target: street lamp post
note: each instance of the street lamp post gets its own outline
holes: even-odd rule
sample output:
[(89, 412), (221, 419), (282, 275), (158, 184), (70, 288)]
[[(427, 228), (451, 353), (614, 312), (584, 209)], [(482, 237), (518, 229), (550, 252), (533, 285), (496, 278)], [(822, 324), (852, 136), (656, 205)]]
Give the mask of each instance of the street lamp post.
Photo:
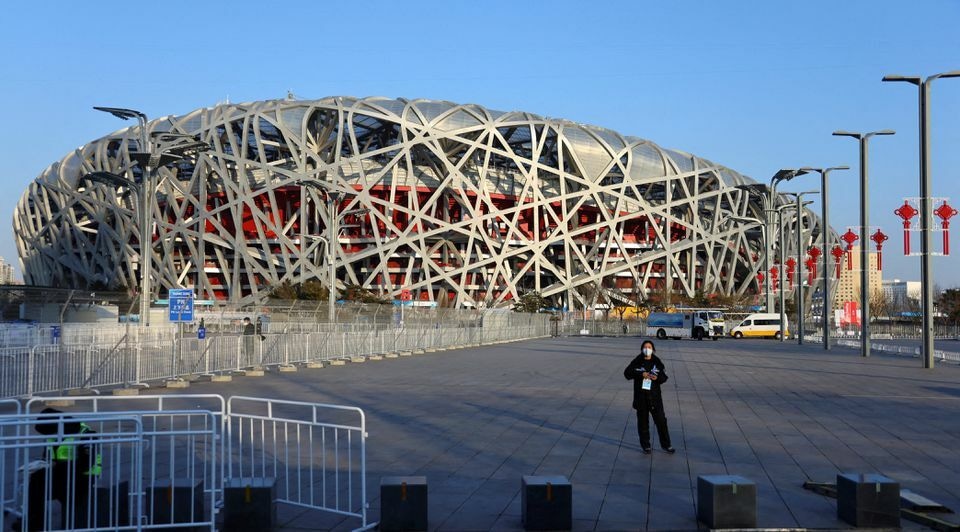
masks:
[(930, 260), (932, 242), (930, 230), (932, 213), (930, 192), (931, 186), (929, 171), (930, 161), (929, 138), (929, 103), (930, 85), (935, 79), (960, 77), (960, 70), (931, 75), (925, 79), (917, 76), (887, 75), (882, 78), (882, 82), (906, 82), (917, 86), (919, 94), (920, 167), (920, 181), (921, 267), (922, 313), (922, 347), (924, 368), (934, 368), (933, 306), (933, 290), (932, 267)]
[(859, 143), (860, 167), (860, 195), (861, 211), (860, 215), (861, 269), (860, 281), (861, 305), (861, 357), (870, 357), (870, 316), (869, 267), (869, 247), (867, 243), (870, 236), (869, 231), (869, 202), (868, 185), (869, 181), (868, 154), (868, 142), (871, 137), (877, 135), (895, 135), (895, 130), (883, 130), (865, 133), (842, 131), (834, 131), (833, 136), (845, 136), (857, 139)]
[(326, 182), (313, 179), (301, 179), (293, 182), (298, 185), (311, 187), (324, 192), (327, 200), (326, 204), (328, 223), (328, 235), (326, 239), (328, 275), (329, 284), (328, 289), (328, 320), (331, 324), (336, 322), (335, 308), (336, 294), (336, 284), (335, 243), (338, 244), (339, 224), (341, 220), (347, 216), (369, 212), (369, 209), (363, 208), (339, 212), (339, 207), (341, 199), (341, 193), (333, 189), (333, 185)]
[(828, 216), (829, 186), (829, 174), (836, 170), (848, 170), (849, 166), (844, 165), (830, 168), (817, 168), (803, 167), (803, 171), (820, 173), (821, 179), (821, 200), (822, 204), (821, 231), (821, 239), (823, 262), (823, 270), (822, 291), (823, 295), (822, 310), (823, 346), (826, 351), (830, 349), (829, 337), (830, 331), (830, 315), (832, 311), (832, 303), (829, 296), (829, 230)]
[[(108, 113), (123, 120), (135, 119), (139, 122), (140, 151), (129, 154), (130, 158), (137, 163), (141, 170), (143, 181), (139, 187), (142, 213), (140, 241), (141, 261), (140, 271), (141, 277), (140, 296), (140, 326), (149, 326), (149, 318), (150, 300), (152, 296), (151, 280), (153, 251), (151, 230), (152, 222), (152, 201), (154, 197), (156, 171), (161, 167), (184, 158), (189, 154), (210, 150), (209, 144), (196, 140), (193, 136), (179, 133), (162, 132), (154, 135), (161, 144), (156, 150), (147, 131), (147, 116), (142, 112), (130, 109), (94, 106), (95, 110)], [(100, 180), (116, 181), (115, 179), (101, 176)], [(104, 174), (109, 172), (98, 172)]]
[(797, 225), (796, 232), (798, 272), (797, 294), (797, 302), (798, 340), (798, 345), (802, 345), (805, 332), (804, 317), (804, 309), (803, 280), (799, 268), (803, 251), (803, 228), (802, 224), (803, 220), (803, 206), (812, 202), (802, 202), (802, 196), (812, 194), (818, 194), (818, 191), (806, 191), (798, 193), (787, 193), (786, 195), (795, 197), (795, 207), (797, 215)]

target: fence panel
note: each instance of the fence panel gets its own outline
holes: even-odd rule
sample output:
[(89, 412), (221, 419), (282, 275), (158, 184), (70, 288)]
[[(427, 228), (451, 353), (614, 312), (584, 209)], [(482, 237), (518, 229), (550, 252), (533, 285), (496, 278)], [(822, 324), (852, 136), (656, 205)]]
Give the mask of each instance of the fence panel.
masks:
[[(142, 511), (142, 477), (141, 473), (143, 438), (142, 424), (135, 416), (119, 415), (84, 415), (48, 414), (41, 416), (19, 415), (0, 416), (0, 498), (6, 503), (0, 519), (0, 529), (94, 529), (139, 530)], [(17, 463), (27, 464), (22, 467), (7, 467)], [(54, 500), (59, 501), (59, 505), (50, 504)], [(53, 459), (54, 448), (58, 460)]]
[(361, 408), (234, 396), (228, 402), (227, 478), (267, 477), (276, 479), (278, 501), (293, 505), (362, 518), (363, 526), (367, 525), (366, 474), (365, 448), (366, 442), (365, 417)]

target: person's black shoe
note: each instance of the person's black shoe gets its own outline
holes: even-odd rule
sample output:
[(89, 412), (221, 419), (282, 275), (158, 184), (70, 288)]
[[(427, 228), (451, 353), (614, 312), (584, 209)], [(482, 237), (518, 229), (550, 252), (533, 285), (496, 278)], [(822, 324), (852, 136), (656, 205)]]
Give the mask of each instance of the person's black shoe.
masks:
[(651, 454), (651, 448), (643, 448), (643, 453), (646, 454)]
[(668, 448), (664, 448), (664, 451), (670, 454), (674, 454), (676, 451), (676, 449), (672, 447), (666, 447)]

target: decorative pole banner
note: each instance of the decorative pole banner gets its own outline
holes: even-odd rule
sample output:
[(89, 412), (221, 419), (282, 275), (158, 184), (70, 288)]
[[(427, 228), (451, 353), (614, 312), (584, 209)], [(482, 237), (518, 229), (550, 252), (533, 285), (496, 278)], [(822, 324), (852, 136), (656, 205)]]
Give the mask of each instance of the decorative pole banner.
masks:
[(919, 213), (906, 199), (903, 205), (894, 211), (894, 213), (903, 219), (904, 235), (904, 255), (910, 255), (910, 234), (911, 220)]
[(797, 262), (792, 256), (786, 260), (786, 264), (787, 268), (786, 271), (791, 291), (794, 287), (794, 275), (795, 269)]
[(819, 258), (822, 253), (819, 247), (810, 247), (807, 252), (813, 260), (812, 277), (813, 278), (817, 277), (817, 263)]
[(835, 274), (838, 279), (840, 276), (840, 271), (843, 257), (846, 253), (842, 247), (837, 245), (832, 248), (831, 253), (834, 257), (836, 262), (836, 272)]
[[(841, 239), (847, 243), (846, 251), (848, 254), (852, 251), (853, 243), (859, 240), (859, 236), (850, 229), (848, 227), (848, 231), (841, 236)], [(847, 270), (852, 270), (852, 260), (849, 256), (847, 264), (848, 266)]]
[(950, 206), (949, 206), (945, 200), (940, 207), (933, 212), (942, 219), (941, 224), (943, 231), (943, 255), (949, 255), (949, 219), (958, 214), (957, 210)]
[(778, 280), (779, 270), (777, 266), (770, 267), (770, 278), (773, 286), (773, 290), (776, 291), (778, 287)]
[(812, 286), (813, 285), (817, 262), (815, 258), (810, 257), (805, 260), (804, 264), (808, 272), (808, 285)]
[(884, 242), (890, 238), (886, 235), (878, 228), (877, 231), (869, 238), (876, 244), (877, 252), (877, 270), (882, 272), (882, 247)]

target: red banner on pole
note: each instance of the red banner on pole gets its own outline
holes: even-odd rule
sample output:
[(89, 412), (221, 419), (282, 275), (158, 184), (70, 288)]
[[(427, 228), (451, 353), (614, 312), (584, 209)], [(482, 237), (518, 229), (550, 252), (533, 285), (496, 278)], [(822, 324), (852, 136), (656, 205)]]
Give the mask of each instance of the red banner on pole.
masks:
[(836, 272), (835, 274), (838, 279), (840, 276), (840, 271), (843, 260), (843, 257), (846, 253), (843, 248), (838, 245), (832, 248), (831, 253), (834, 257), (836, 262)]
[(943, 255), (949, 255), (949, 219), (958, 214), (958, 210), (950, 206), (949, 206), (945, 200), (940, 207), (934, 211), (934, 214), (941, 218), (941, 224), (943, 231)]
[(905, 200), (903, 205), (894, 211), (894, 213), (903, 219), (904, 235), (904, 255), (910, 255), (910, 235), (911, 221), (919, 212)]
[(878, 271), (882, 270), (882, 247), (884, 242), (890, 238), (886, 235), (878, 228), (876, 232), (872, 235), (871, 235), (870, 239), (875, 242), (877, 250), (877, 269)]

